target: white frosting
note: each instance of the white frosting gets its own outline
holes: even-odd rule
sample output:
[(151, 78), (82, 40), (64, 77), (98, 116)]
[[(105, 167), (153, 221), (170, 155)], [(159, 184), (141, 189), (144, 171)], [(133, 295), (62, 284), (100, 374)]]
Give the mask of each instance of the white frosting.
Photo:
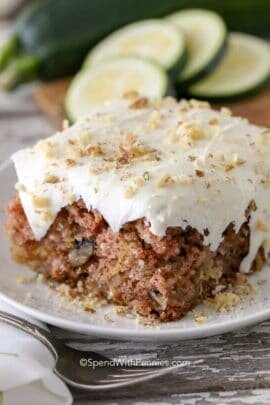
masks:
[(202, 103), (182, 101), (178, 104), (172, 100), (166, 100), (136, 109), (130, 107), (132, 100), (123, 100), (107, 104), (98, 111), (94, 111), (88, 116), (70, 128), (13, 155), (19, 182), (17, 186), (22, 204), (30, 225), (37, 240), (44, 236), (61, 208), (82, 198), (88, 209), (98, 209), (113, 230), (118, 231), (124, 223), (144, 217), (150, 222), (152, 233), (163, 236), (168, 226), (193, 227), (203, 234), (207, 228), (209, 234), (203, 238), (205, 244), (215, 251), (223, 239), (222, 235), (228, 224), (233, 223), (237, 233), (242, 223), (246, 221), (245, 211), (253, 200), (256, 204), (250, 214), (250, 251), (241, 264), (242, 271), (248, 271), (259, 247), (270, 238), (270, 134), (266, 129), (252, 125), (246, 120), (230, 116), (227, 111), (217, 112)]

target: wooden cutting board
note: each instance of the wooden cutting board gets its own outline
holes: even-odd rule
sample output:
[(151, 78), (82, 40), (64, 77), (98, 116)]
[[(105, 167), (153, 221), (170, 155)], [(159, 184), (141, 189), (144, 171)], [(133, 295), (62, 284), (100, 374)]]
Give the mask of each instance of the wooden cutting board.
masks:
[[(63, 121), (66, 118), (64, 108), (64, 98), (70, 82), (70, 79), (63, 79), (41, 85), (34, 93), (34, 98), (39, 107), (52, 123), (56, 129), (61, 129)], [(254, 124), (266, 126), (270, 127), (270, 86), (267, 89), (255, 96), (244, 101), (240, 101), (232, 103), (223, 103), (222, 105), (230, 108), (234, 114), (247, 118)], [(215, 103), (214, 107), (219, 107), (221, 106)]]

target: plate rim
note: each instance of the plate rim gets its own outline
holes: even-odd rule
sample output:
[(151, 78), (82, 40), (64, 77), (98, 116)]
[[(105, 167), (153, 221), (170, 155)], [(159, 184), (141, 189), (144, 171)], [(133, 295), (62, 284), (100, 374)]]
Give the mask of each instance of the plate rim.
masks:
[[(9, 296), (0, 290), (0, 299), (30, 316), (48, 324), (68, 330), (89, 335), (120, 340), (147, 341), (161, 341), (166, 342), (180, 340), (197, 339), (221, 334), (252, 325), (266, 320), (270, 318), (270, 308), (263, 309), (248, 315), (245, 315), (211, 324), (206, 323), (202, 324), (195, 324), (194, 326), (182, 328), (180, 324), (176, 327), (172, 329), (159, 329), (155, 326), (138, 329), (134, 329), (122, 327), (111, 327), (107, 325), (94, 325), (90, 323), (78, 322), (66, 319), (32, 307), (17, 300)], [(11, 160), (6, 160), (0, 163), (0, 175), (13, 166)]]
[(0, 291), (0, 297), (3, 301), (26, 314), (42, 322), (71, 331), (86, 334), (91, 336), (95, 336), (120, 340), (149, 341), (170, 341), (196, 339), (208, 337), (229, 332), (259, 323), (268, 319), (270, 315), (270, 309), (259, 311), (253, 314), (233, 319), (227, 320), (221, 323), (215, 323), (211, 325), (207, 324), (199, 324), (192, 327), (187, 327), (181, 330), (181, 327), (172, 329), (158, 329), (154, 327), (151, 329), (129, 329), (121, 327), (114, 327), (93, 325), (86, 323), (69, 320), (58, 317), (34, 308), (12, 298)]

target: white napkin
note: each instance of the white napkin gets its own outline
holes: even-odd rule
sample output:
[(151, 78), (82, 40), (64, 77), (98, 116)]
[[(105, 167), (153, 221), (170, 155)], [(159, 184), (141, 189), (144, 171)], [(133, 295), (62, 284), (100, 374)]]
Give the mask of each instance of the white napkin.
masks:
[[(53, 373), (53, 369), (55, 361), (53, 356), (47, 348), (35, 338), (16, 328), (6, 324), (0, 321), (0, 405), (27, 405), (31, 404), (48, 405), (70, 405), (73, 401), (69, 390), (65, 384)], [(0, 300), (0, 310), (17, 315), (32, 322), (44, 327), (45, 326), (21, 313)]]

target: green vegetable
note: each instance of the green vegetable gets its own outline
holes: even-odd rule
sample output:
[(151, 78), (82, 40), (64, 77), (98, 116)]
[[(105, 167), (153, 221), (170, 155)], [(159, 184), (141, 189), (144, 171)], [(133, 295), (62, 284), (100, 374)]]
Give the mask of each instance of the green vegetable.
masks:
[[(13, 40), (17, 44), (14, 50), (10, 45), (10, 41), (0, 52), (0, 68), (7, 70), (0, 81), (3, 86), (10, 87), (24, 80), (39, 76), (43, 79), (51, 79), (72, 74), (78, 70), (87, 53), (96, 43), (114, 30), (124, 25), (141, 19), (161, 17), (180, 9), (193, 7), (211, 9), (217, 11), (224, 17), (229, 29), (239, 30), (261, 34), (270, 35), (269, 17), (270, 13), (270, 2), (265, 0), (167, 0), (43, 0), (29, 6), (19, 17), (15, 26)], [(26, 65), (20, 61), (27, 55), (33, 61), (29, 65), (27, 75), (24, 69)], [(9, 73), (9, 63), (13, 58), (12, 74)], [(8, 78), (7, 83), (4, 78)], [(22, 64), (24, 65), (22, 73)]]
[(8, 41), (7, 41), (0, 54), (0, 69), (2, 70), (17, 53), (19, 48), (19, 41), (17, 37), (16, 36), (12, 37), (14, 36), (10, 37)]
[(186, 52), (184, 35), (175, 27), (171, 23), (161, 20), (153, 20), (144, 20), (125, 26), (114, 32), (99, 43), (91, 50), (85, 62), (85, 65), (91, 65), (96, 64), (109, 58), (115, 56), (121, 56), (132, 55), (144, 57), (149, 59), (163, 67), (167, 71), (175, 74), (182, 70), (186, 60)]
[(229, 35), (228, 46), (228, 51), (220, 65), (211, 74), (201, 81), (196, 83), (188, 89), (188, 93), (193, 97), (221, 100), (228, 99), (233, 99), (250, 95), (263, 87), (270, 80), (270, 46), (268, 42), (250, 35), (241, 33), (233, 33)]
[(130, 57), (117, 57), (101, 62), (97, 65), (89, 66), (77, 74), (73, 80), (67, 94), (65, 103), (68, 116), (73, 122), (82, 116), (88, 114), (90, 110), (102, 104), (108, 100), (119, 99), (126, 93), (133, 91), (137, 91), (140, 95), (152, 98), (160, 98), (170, 93), (170, 86), (167, 74), (161, 67), (145, 59), (130, 56)]
[(165, 20), (175, 25), (185, 36), (187, 46), (188, 60), (182, 71), (179, 71), (177, 76), (176, 83), (179, 88), (180, 89), (194, 83), (209, 74), (218, 64), (222, 58), (226, 49), (227, 29), (223, 19), (217, 14), (211, 11), (200, 9), (189, 9), (174, 13), (167, 17)]

